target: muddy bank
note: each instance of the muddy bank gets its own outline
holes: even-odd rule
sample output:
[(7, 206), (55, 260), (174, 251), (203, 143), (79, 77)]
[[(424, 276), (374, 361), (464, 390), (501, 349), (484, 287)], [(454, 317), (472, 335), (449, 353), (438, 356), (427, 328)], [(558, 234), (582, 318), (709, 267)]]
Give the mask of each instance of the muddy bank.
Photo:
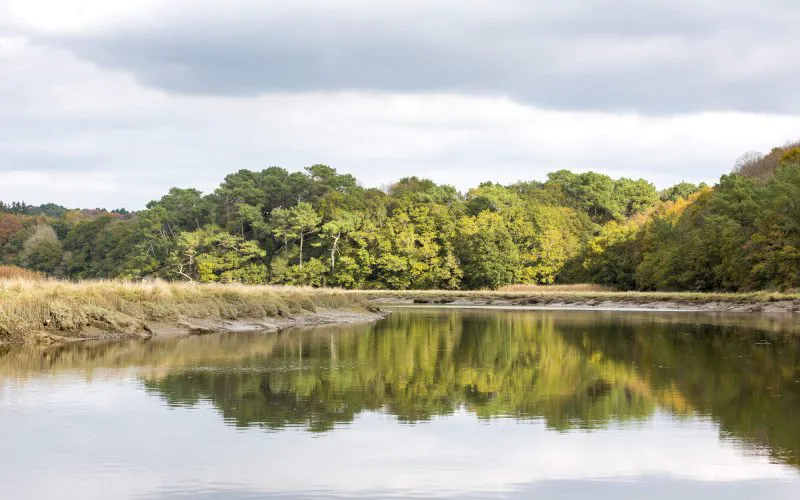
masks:
[(301, 327), (366, 323), (382, 319), (389, 313), (374, 307), (369, 310), (362, 311), (325, 309), (314, 312), (308, 312), (289, 317), (278, 317), (270, 318), (226, 320), (188, 319), (181, 321), (178, 325), (172, 324), (156, 323), (148, 325), (148, 329), (135, 334), (146, 337), (166, 337), (200, 335), (228, 332), (273, 332), (292, 327)]
[(324, 309), (313, 312), (305, 312), (288, 317), (248, 318), (228, 320), (201, 318), (185, 318), (175, 322), (142, 322), (140, 326), (126, 331), (112, 331), (95, 328), (87, 328), (64, 337), (52, 332), (40, 332), (34, 337), (26, 340), (28, 344), (51, 345), (73, 342), (95, 340), (113, 340), (167, 338), (208, 335), (229, 332), (276, 332), (287, 328), (329, 325), (367, 323), (384, 318), (388, 313), (373, 307), (365, 311)]
[(406, 296), (399, 294), (371, 297), (371, 303), (382, 305), (438, 305), (472, 307), (516, 307), (536, 309), (565, 309), (588, 310), (632, 311), (743, 312), (800, 314), (800, 299), (750, 300), (738, 300), (733, 296), (721, 299), (717, 296), (710, 296), (706, 298), (699, 294), (684, 297), (680, 295), (652, 298), (644, 294), (640, 296), (625, 293), (615, 297), (609, 297), (607, 293), (603, 297), (570, 296), (558, 295), (554, 296), (542, 295), (531, 296), (483, 295), (476, 294), (464, 295), (455, 294)]

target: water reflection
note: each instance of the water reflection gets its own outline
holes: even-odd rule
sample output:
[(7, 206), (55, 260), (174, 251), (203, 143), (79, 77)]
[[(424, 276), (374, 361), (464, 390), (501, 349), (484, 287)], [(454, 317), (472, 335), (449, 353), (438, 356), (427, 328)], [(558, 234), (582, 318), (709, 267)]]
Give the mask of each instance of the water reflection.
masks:
[(276, 334), (236, 334), (154, 342), (131, 342), (70, 345), (44, 351), (13, 351), (0, 357), (1, 373), (19, 378), (40, 370), (82, 370), (89, 375), (99, 368), (138, 367), (146, 388), (172, 405), (191, 405), (210, 400), (228, 422), (242, 427), (255, 425), (276, 429), (295, 424), (313, 431), (327, 431), (367, 410), (383, 410), (406, 422), (425, 421), (436, 415), (447, 415), (462, 407), (481, 418), (504, 417), (544, 420), (550, 429), (601, 428), (610, 422), (647, 419), (658, 407), (676, 416), (711, 415), (718, 421), (724, 434), (770, 449), (778, 458), (797, 465), (800, 454), (800, 344), (795, 337), (755, 330), (751, 326), (703, 321), (692, 315), (625, 314), (586, 312), (511, 312), (447, 310), (400, 310), (379, 324), (297, 330)]
[[(70, 345), (41, 351), (13, 349), (0, 354), (0, 436), (8, 449), (23, 449), (25, 441), (61, 442), (65, 429), (78, 428), (81, 438), (61, 447), (88, 458), (96, 452), (86, 441), (87, 432), (98, 440), (118, 443), (126, 454), (113, 453), (98, 461), (106, 474), (113, 463), (142, 465), (195, 479), (184, 485), (142, 476), (135, 481), (170, 485), (146, 487), (148, 499), (193, 496), (204, 498), (263, 497), (267, 491), (302, 497), (335, 494), (428, 496), (433, 494), (481, 497), (501, 494), (510, 487), (521, 499), (531, 495), (572, 496), (591, 489), (599, 497), (656, 497), (654, 492), (696, 491), (696, 497), (792, 497), (799, 491), (795, 476), (769, 463), (773, 460), (796, 468), (800, 461), (800, 341), (780, 331), (795, 324), (749, 316), (626, 314), (590, 312), (424, 310), (400, 310), (378, 324), (288, 331), (278, 334), (236, 334), (178, 339)], [(253, 480), (261, 474), (252, 468), (269, 469), (267, 485)], [(134, 470), (113, 470), (130, 481)], [(614, 477), (613, 484), (592, 482)]]
[(533, 317), (529, 314), (439, 314), (399, 313), (371, 328), (341, 331), (323, 330), (288, 332), (278, 339), (253, 338), (229, 340), (249, 344), (241, 349), (252, 353), (237, 361), (234, 371), (219, 366), (190, 369), (146, 379), (146, 386), (174, 405), (190, 405), (204, 399), (214, 402), (227, 420), (239, 426), (260, 425), (275, 429), (288, 425), (301, 425), (312, 431), (329, 431), (338, 423), (347, 423), (363, 411), (383, 409), (404, 422), (426, 421), (435, 415), (448, 415), (461, 406), (483, 418), (496, 417), (543, 418), (549, 427), (560, 429), (601, 427), (611, 420), (642, 419), (652, 414), (655, 398), (633, 367), (610, 361), (598, 356), (587, 356), (580, 347), (567, 342), (550, 315)]

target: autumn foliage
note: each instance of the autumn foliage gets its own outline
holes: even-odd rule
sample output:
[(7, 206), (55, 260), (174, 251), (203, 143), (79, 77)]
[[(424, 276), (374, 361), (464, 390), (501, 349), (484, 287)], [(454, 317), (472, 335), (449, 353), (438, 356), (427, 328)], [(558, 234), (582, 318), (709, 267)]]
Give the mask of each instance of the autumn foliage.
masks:
[(212, 194), (176, 187), (141, 211), (69, 210), (50, 203), (36, 208), (22, 203), (0, 204), (0, 261), (52, 276), (74, 279), (119, 278), (134, 280), (154, 278), (190, 282), (290, 285), (360, 289), (497, 289), (502, 287), (586, 283), (622, 290), (713, 291), (790, 290), (800, 287), (800, 142), (775, 149), (767, 155), (749, 154), (714, 186), (682, 182), (660, 192), (648, 181), (561, 170), (549, 174), (545, 182), (529, 181), (505, 185), (488, 182), (462, 193), (450, 186), (415, 177), (405, 178), (381, 190), (361, 187), (354, 178), (325, 165), (314, 165), (299, 173), (274, 166), (258, 172), (244, 170), (228, 175)]

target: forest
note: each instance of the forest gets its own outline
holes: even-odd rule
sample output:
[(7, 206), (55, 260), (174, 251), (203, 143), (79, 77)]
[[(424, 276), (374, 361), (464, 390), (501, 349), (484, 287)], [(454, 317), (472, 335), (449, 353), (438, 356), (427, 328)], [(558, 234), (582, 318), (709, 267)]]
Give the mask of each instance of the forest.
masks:
[(773, 149), (768, 155), (747, 154), (713, 186), (684, 182), (660, 191), (649, 181), (562, 170), (548, 174), (546, 181), (522, 181), (509, 185), (486, 182), (463, 193), (450, 186), (415, 177), (404, 178), (383, 189), (362, 187), (355, 178), (325, 165), (313, 165), (298, 173), (274, 166), (261, 171), (240, 170), (227, 176), (214, 192), (205, 194), (195, 189), (174, 188), (142, 210), (69, 209), (52, 203), (33, 207), (23, 202), (0, 203), (0, 264), (19, 266), (54, 277), (75, 280), (101, 278), (136, 280), (151, 278), (200, 282), (326, 286), (359, 289), (494, 289), (515, 284), (595, 283), (623, 290), (711, 291), (794, 290), (800, 287), (800, 142)]

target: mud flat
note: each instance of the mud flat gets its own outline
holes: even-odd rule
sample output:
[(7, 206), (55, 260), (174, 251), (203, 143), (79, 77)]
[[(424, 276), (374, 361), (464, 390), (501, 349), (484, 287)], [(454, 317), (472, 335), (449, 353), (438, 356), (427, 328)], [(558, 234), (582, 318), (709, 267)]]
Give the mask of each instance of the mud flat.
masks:
[(766, 293), (762, 292), (737, 294), (707, 293), (629, 292), (489, 292), (414, 291), (384, 292), (364, 292), (374, 304), (415, 305), (430, 305), (520, 307), (547, 309), (585, 309), (631, 311), (647, 310), (658, 311), (750, 312), (769, 313), (800, 313), (800, 294)]

